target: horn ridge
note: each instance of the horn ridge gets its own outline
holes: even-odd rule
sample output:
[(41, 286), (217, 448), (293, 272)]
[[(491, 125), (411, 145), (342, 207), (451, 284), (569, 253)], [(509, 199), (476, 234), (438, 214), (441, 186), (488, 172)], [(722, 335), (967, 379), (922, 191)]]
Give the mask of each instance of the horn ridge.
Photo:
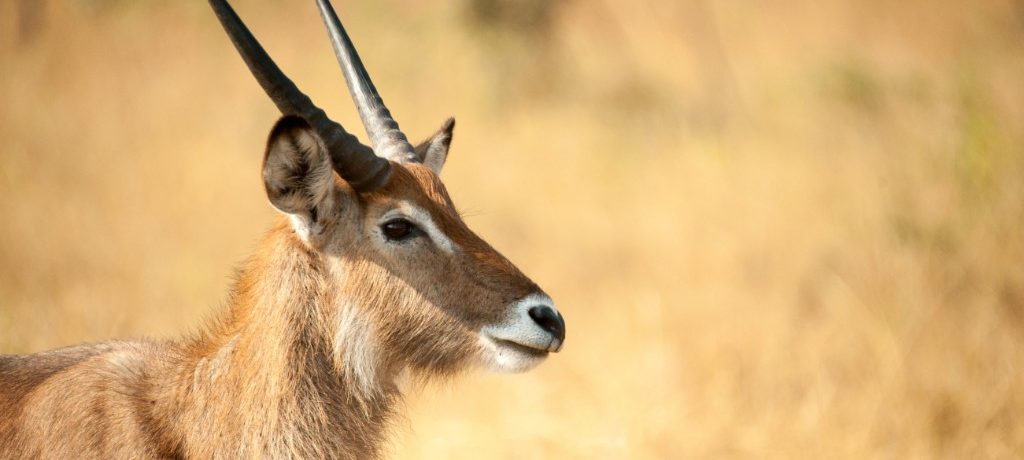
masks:
[(379, 156), (401, 162), (414, 162), (419, 160), (407, 137), (400, 129), (397, 122), (388, 110), (371, 79), (355, 48), (329, 0), (317, 0), (317, 4), (349, 90), (374, 149)]
[(254, 77), (280, 111), (287, 115), (296, 115), (304, 118), (321, 138), (330, 152), (335, 170), (358, 192), (367, 192), (375, 190), (386, 183), (390, 175), (390, 165), (388, 161), (375, 155), (371, 148), (359, 142), (357, 138), (331, 119), (281, 71), (248, 29), (226, 0), (208, 0), (222, 26)]

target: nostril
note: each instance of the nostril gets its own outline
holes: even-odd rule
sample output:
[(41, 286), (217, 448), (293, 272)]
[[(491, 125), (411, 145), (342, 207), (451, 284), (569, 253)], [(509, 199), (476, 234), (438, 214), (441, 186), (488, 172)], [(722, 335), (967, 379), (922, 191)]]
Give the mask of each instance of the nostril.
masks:
[(563, 319), (559, 313), (552, 308), (547, 306), (536, 306), (528, 310), (529, 316), (542, 328), (550, 333), (560, 341), (564, 341), (565, 335), (565, 324)]

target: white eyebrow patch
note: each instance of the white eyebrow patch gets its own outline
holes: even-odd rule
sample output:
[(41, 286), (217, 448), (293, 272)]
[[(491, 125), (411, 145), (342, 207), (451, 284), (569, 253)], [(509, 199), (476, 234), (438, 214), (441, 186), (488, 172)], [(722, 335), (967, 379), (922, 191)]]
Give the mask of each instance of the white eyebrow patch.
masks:
[(385, 222), (390, 219), (404, 215), (426, 233), (437, 246), (449, 253), (454, 252), (457, 247), (453, 241), (437, 226), (429, 212), (409, 202), (404, 201), (399, 204), (398, 209), (387, 213), (384, 218)]

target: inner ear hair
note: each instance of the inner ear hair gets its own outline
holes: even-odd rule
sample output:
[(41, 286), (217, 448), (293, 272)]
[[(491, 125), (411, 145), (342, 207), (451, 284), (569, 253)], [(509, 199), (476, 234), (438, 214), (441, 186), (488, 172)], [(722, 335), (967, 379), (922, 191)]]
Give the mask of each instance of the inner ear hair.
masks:
[(447, 158), (453, 135), (453, 131), (455, 124), (455, 118), (449, 117), (438, 131), (433, 135), (415, 147), (415, 151), (421, 163), (433, 170), (435, 173), (439, 174)]
[(282, 212), (301, 219), (310, 224), (315, 224), (319, 216), (317, 208), (329, 196), (333, 186), (333, 171), (329, 155), (323, 142), (302, 118), (294, 116), (285, 116), (277, 122), (269, 137), (263, 165), (263, 178), (266, 191), (271, 204)]

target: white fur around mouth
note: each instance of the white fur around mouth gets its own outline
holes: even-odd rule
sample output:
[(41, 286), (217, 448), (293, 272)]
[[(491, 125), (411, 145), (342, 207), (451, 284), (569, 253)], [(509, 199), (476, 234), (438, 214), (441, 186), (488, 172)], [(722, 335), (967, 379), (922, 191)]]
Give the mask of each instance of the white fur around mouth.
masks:
[(486, 334), (481, 334), (480, 340), (483, 350), (483, 359), (485, 366), (499, 372), (524, 372), (536, 366), (546, 358), (548, 354), (547, 349), (540, 349), (503, 339), (499, 339)]
[(548, 354), (549, 350), (545, 349), (542, 349), (519, 343), (518, 342), (491, 337), (497, 345), (514, 349), (521, 353), (529, 355), (535, 355), (542, 358)]

